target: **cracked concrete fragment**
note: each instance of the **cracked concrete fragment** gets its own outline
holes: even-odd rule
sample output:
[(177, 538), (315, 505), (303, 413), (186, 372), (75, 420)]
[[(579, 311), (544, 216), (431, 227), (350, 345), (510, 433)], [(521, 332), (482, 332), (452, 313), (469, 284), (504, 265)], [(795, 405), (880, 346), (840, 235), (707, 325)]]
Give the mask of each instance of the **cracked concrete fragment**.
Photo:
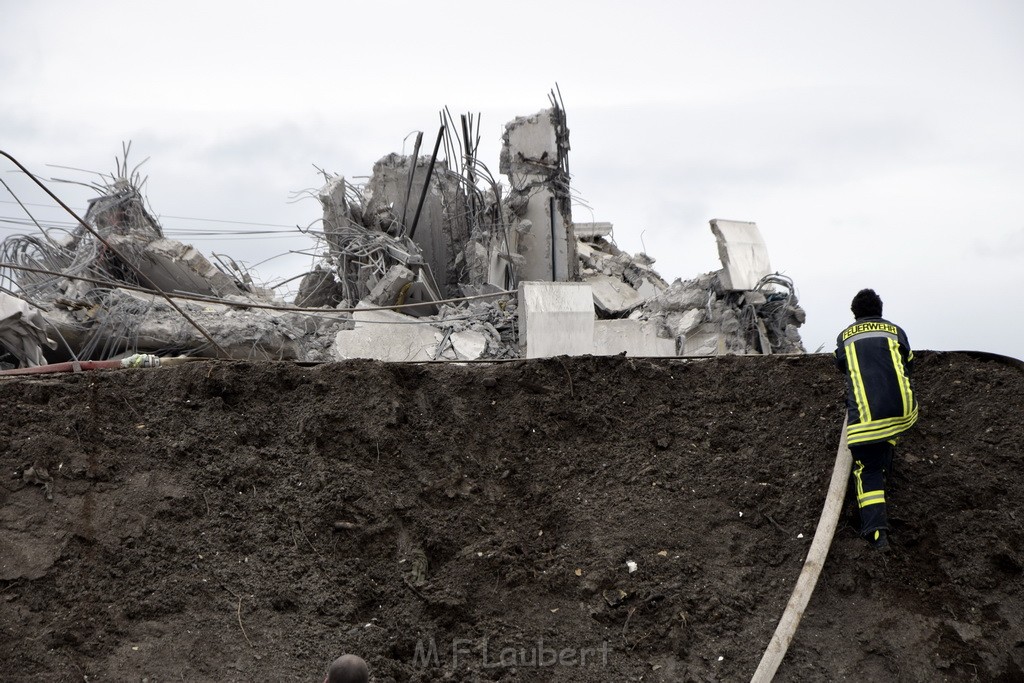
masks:
[(627, 283), (618, 278), (602, 275), (597, 275), (588, 278), (584, 281), (590, 284), (593, 291), (594, 304), (602, 311), (610, 315), (618, 315), (626, 313), (642, 304), (645, 299)]
[(723, 266), (721, 281), (726, 290), (753, 290), (762, 278), (772, 273), (766, 246), (756, 224), (752, 222), (746, 222), (711, 219), (711, 228), (717, 240), (720, 260)]
[(48, 337), (47, 331), (50, 327), (40, 310), (21, 299), (0, 291), (0, 347), (10, 352), (24, 368), (46, 364), (43, 354), (43, 346), (53, 349), (57, 347), (56, 342)]
[(372, 289), (366, 299), (379, 306), (388, 306), (396, 304), (404, 289), (416, 279), (416, 275), (411, 270), (400, 265), (393, 265), (384, 276)]

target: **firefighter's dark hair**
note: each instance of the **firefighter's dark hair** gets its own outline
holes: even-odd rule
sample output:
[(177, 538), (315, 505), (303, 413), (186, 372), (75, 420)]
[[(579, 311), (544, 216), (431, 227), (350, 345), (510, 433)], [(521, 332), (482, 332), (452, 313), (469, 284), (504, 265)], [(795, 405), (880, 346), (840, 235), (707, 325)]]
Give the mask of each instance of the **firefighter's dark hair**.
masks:
[(851, 304), (851, 310), (855, 318), (874, 317), (882, 317), (883, 304), (881, 299), (875, 291), (871, 289), (862, 289), (854, 297)]

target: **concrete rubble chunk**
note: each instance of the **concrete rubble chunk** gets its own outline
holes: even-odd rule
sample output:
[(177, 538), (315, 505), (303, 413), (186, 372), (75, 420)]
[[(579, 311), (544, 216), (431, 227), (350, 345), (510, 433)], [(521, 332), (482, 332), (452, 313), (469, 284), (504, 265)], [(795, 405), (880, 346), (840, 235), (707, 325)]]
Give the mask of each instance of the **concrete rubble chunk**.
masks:
[(716, 219), (710, 221), (712, 231), (717, 240), (720, 260), (723, 266), (721, 280), (725, 289), (734, 291), (753, 290), (761, 279), (773, 272), (770, 265), (766, 246), (756, 223)]
[(384, 277), (380, 279), (367, 296), (369, 301), (379, 306), (387, 306), (396, 304), (400, 296), (415, 279), (416, 275), (410, 270), (400, 265), (393, 265), (387, 272)]
[(727, 350), (724, 337), (718, 325), (713, 323), (705, 323), (696, 328), (691, 334), (686, 335), (683, 347), (683, 356), (714, 356), (726, 354)]
[(333, 271), (318, 264), (314, 269), (302, 278), (295, 299), (295, 305), (299, 307), (335, 307), (344, 301), (343, 291)]
[(710, 276), (696, 279), (684, 281), (678, 279), (666, 290), (660, 294), (656, 300), (652, 302), (652, 308), (657, 311), (671, 312), (676, 311), (685, 311), (690, 309), (707, 307), (715, 298)]
[[(139, 254), (141, 258), (137, 265), (151, 282), (167, 293), (181, 292), (221, 296), (241, 294), (240, 290), (233, 279), (219, 270), (197, 250), (193, 246), (169, 239), (158, 239), (146, 244)], [(112, 236), (111, 241), (116, 245), (126, 239)]]
[(682, 313), (676, 312), (670, 313), (666, 318), (666, 325), (671, 331), (675, 337), (679, 337), (687, 335), (703, 321), (705, 317), (705, 310), (702, 308), (693, 308)]
[(641, 305), (644, 301), (643, 296), (621, 279), (604, 275), (594, 275), (584, 279), (591, 287), (593, 291), (594, 304), (603, 312), (614, 316), (624, 314)]
[(519, 289), (519, 336), (524, 356), (528, 358), (539, 358), (563, 355), (585, 355), (594, 352), (594, 307), (592, 288), (587, 283), (521, 282)]
[(624, 353), (628, 356), (639, 357), (671, 357), (676, 355), (676, 340), (659, 337), (656, 324), (650, 321), (627, 319), (615, 319), (613, 320), (597, 320), (594, 324), (594, 355), (606, 356)]
[(483, 357), (487, 349), (487, 338), (484, 334), (470, 330), (462, 330), (464, 331), (454, 332), (450, 335), (451, 344), (456, 356), (456, 360), (473, 360)]
[(609, 222), (587, 222), (585, 223), (573, 223), (573, 230), (577, 239), (591, 239), (597, 237), (606, 237), (611, 235), (613, 231), (613, 224)]
[(355, 322), (354, 329), (338, 331), (332, 353), (337, 360), (363, 358), (385, 361), (417, 361), (434, 360), (438, 342), (437, 329), (428, 324), (417, 324), (413, 318), (396, 312), (378, 310), (374, 311), (358, 310), (367, 307), (361, 303), (352, 316)]
[(17, 359), (23, 367), (31, 367), (45, 364), (43, 353), (43, 346), (53, 349), (57, 347), (56, 342), (48, 337), (47, 331), (49, 327), (47, 321), (39, 310), (27, 302), (4, 292), (0, 293), (0, 351), (5, 350)]

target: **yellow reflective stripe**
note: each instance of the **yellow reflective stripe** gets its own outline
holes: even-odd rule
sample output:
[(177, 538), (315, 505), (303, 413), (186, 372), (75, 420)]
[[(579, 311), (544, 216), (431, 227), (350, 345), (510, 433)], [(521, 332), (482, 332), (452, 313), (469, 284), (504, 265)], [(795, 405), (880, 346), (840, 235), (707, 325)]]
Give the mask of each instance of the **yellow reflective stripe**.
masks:
[(897, 340), (889, 339), (888, 346), (892, 360), (893, 366), (893, 370), (896, 374), (897, 380), (899, 384), (902, 403), (902, 411), (903, 415), (907, 415), (909, 411), (908, 391), (909, 391), (903, 371), (902, 359), (899, 352), (899, 346)]
[(899, 423), (911, 422), (916, 420), (919, 411), (917, 406), (914, 406), (909, 414), (880, 419), (869, 422), (863, 422), (849, 425), (848, 433), (852, 433), (860, 431), (870, 430)]
[(853, 443), (862, 443), (865, 441), (886, 441), (890, 439), (894, 436), (898, 436), (914, 425), (909, 421), (903, 424), (893, 425), (876, 429), (863, 429), (853, 432), (847, 432), (846, 436), (847, 440)]
[(855, 444), (867, 442), (877, 442), (886, 441), (907, 431), (914, 423), (908, 423), (904, 425), (897, 425), (889, 427), (885, 429), (870, 431), (865, 431), (847, 435), (848, 442)]
[(871, 422), (871, 416), (862, 375), (860, 370), (855, 343), (851, 343), (847, 347), (848, 366), (855, 400), (857, 405), (860, 423)]
[[(901, 362), (896, 366), (901, 383), (901, 390), (904, 395), (904, 413), (906, 414), (914, 404), (914, 398), (909, 375), (907, 373), (906, 366)], [(900, 357), (897, 344), (896, 356), (896, 360), (900, 360)], [(909, 352), (908, 361), (912, 358), (912, 351)]]
[(864, 464), (858, 459), (855, 463), (857, 467), (852, 471), (855, 479), (855, 483), (858, 496), (858, 499), (864, 494), (862, 481), (861, 478), (861, 474), (864, 468)]
[(858, 507), (861, 508), (876, 504), (884, 504), (885, 502), (884, 491), (872, 491), (858, 496)]
[(868, 432), (847, 436), (848, 444), (853, 445), (864, 443), (883, 441), (900, 434), (908, 429), (914, 423), (912, 421), (905, 425), (898, 425), (882, 431), (874, 432)]

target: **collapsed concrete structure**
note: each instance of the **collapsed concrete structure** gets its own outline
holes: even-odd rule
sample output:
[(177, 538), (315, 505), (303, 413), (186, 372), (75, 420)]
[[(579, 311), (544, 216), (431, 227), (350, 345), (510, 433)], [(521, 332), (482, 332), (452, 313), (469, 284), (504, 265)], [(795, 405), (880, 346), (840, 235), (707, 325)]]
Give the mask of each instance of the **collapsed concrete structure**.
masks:
[(47, 359), (105, 359), (138, 352), (264, 359), (332, 360), (357, 357), (396, 361), (532, 357), (566, 354), (657, 356), (804, 352), (797, 328), (805, 321), (790, 279), (772, 272), (764, 243), (755, 223), (711, 220), (723, 267), (718, 271), (667, 283), (646, 254), (631, 255), (616, 248), (611, 223), (573, 223), (571, 209), (568, 128), (564, 109), (553, 93), (549, 109), (507, 123), (502, 138), (500, 168), (508, 183), (498, 182), (477, 156), (480, 124), (467, 114), (458, 127), (445, 110), (432, 155), (420, 155), (421, 133), (411, 156), (389, 154), (378, 161), (368, 182), (357, 186), (343, 176), (327, 174), (317, 196), (322, 208), (324, 248), (319, 263), (303, 276), (293, 305), (255, 285), (247, 272), (229, 259), (212, 262), (190, 246), (165, 238), (159, 222), (146, 210), (138, 179), (120, 168), (90, 204), (82, 226), (61, 236), (13, 236), (0, 245), (0, 288), (17, 298), (21, 327), (7, 324), (0, 336), (10, 364), (32, 365)]

